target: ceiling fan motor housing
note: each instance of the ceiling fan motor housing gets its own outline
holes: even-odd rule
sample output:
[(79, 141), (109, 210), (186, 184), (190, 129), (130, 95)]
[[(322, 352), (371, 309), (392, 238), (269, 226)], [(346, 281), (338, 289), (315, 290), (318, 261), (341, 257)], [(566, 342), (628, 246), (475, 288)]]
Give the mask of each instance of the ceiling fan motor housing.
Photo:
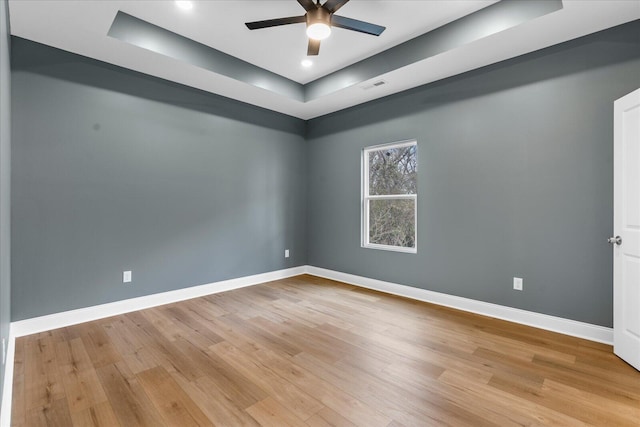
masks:
[(322, 7), (318, 7), (314, 10), (308, 11), (306, 14), (306, 23), (308, 27), (314, 24), (324, 24), (330, 27), (331, 23), (331, 13), (326, 10), (326, 9)]
[(378, 36), (385, 30), (385, 27), (362, 21), (333, 14), (346, 4), (350, 0), (327, 0), (322, 4), (317, 0), (296, 0), (306, 11), (305, 15), (279, 18), (245, 23), (248, 29), (253, 30), (291, 24), (306, 23), (308, 40), (307, 56), (315, 56), (319, 54), (320, 42), (331, 35), (331, 26), (371, 35)]

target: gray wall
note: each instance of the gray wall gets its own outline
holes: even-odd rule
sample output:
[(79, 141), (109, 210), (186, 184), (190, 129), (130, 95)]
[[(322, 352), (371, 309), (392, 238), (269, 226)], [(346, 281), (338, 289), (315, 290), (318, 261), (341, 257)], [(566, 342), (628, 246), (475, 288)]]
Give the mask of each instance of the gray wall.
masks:
[[(612, 101), (640, 86), (640, 23), (634, 23), (311, 121), (302, 121), (63, 52), (17, 38), (12, 39), (13, 136), (12, 185), (12, 316), (15, 320), (308, 263), (308, 264), (607, 326), (612, 326), (611, 249), (604, 242), (612, 230)], [(418, 255), (360, 249), (360, 154), (365, 146), (417, 137), (420, 167), (419, 184)], [(511, 291), (512, 276), (524, 277), (524, 292)], [(122, 270), (133, 270), (133, 285), (121, 284)], [(291, 248), (292, 258), (284, 260), (283, 249)]]
[[(613, 101), (640, 86), (640, 22), (627, 25), (314, 120), (308, 123), (309, 203), (309, 261), (311, 265), (605, 326), (612, 326), (612, 253), (605, 241), (612, 231), (612, 121)], [(406, 254), (360, 248), (360, 160), (362, 147), (414, 138), (418, 140), (419, 177), (418, 222), (418, 254)], [(524, 278), (524, 292), (512, 290), (512, 276)]]
[[(9, 35), (8, 0), (0, 0), (0, 338), (8, 342), (10, 315), (10, 294), (11, 290), (10, 277), (10, 149), (10, 138), (11, 134), (10, 127), (10, 75), (9, 46), (10, 40)], [(2, 387), (4, 383), (5, 365), (4, 357), (0, 363), (0, 403), (2, 399)]]
[[(14, 37), (12, 47), (13, 174), (12, 319), (16, 320), (222, 280), (306, 264), (306, 151), (303, 121), (94, 61)], [(133, 270), (133, 283), (122, 284), (122, 271)], [(291, 258), (284, 259), (284, 249), (291, 249)]]

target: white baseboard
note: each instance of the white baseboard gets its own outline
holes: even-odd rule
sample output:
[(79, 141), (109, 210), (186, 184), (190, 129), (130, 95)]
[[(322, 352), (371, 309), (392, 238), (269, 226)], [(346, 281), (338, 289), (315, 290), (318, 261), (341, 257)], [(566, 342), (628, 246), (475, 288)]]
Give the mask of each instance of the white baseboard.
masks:
[(15, 339), (18, 337), (77, 324), (166, 304), (245, 287), (298, 275), (306, 273), (306, 265), (292, 268), (222, 281), (171, 291), (134, 298), (115, 302), (17, 321), (11, 323), (6, 361), (5, 375), (3, 387), (2, 404), (0, 411), (0, 427), (10, 427), (11, 415), (13, 373), (15, 349)]
[(140, 297), (18, 321), (11, 323), (7, 353), (0, 420), (0, 427), (10, 427), (15, 343), (17, 337), (23, 336), (161, 305), (249, 286), (303, 274), (309, 274), (387, 293), (436, 304), (483, 315), (607, 344), (613, 344), (613, 330), (609, 328), (538, 313), (407, 286), (311, 266), (302, 266), (233, 279)]
[(11, 330), (11, 324), (9, 327), (9, 332), (5, 368), (2, 400), (0, 408), (0, 427), (10, 427), (11, 417), (12, 392), (14, 364), (15, 346), (15, 337)]
[(300, 266), (292, 268), (233, 279), (135, 298), (12, 322), (11, 326), (12, 336), (18, 337), (134, 311), (179, 301), (231, 290), (306, 273), (392, 294), (510, 321), (607, 344), (613, 344), (613, 329), (605, 327), (558, 317), (436, 292), (423, 289), (311, 266)]
[(23, 336), (95, 320), (152, 307), (245, 287), (257, 284), (303, 274), (306, 270), (306, 266), (292, 268), (232, 279), (170, 291), (78, 309), (17, 321), (11, 323), (12, 330), (15, 337)]
[(613, 344), (613, 329), (606, 327), (524, 310), (441, 293), (418, 288), (335, 271), (311, 266), (307, 266), (306, 272), (311, 275), (330, 279), (362, 287), (457, 309), (517, 323), (611, 345)]

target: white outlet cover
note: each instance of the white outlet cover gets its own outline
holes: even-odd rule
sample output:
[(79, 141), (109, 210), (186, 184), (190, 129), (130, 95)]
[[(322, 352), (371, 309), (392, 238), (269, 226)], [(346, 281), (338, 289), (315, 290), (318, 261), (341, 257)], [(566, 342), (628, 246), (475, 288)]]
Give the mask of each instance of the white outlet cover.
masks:
[(130, 271), (124, 271), (123, 274), (123, 283), (128, 283), (132, 281), (132, 272)]
[(288, 258), (290, 255), (289, 249), (286, 249), (285, 252), (285, 258)]
[(513, 280), (513, 289), (516, 290), (523, 290), (523, 280), (522, 278), (514, 277)]

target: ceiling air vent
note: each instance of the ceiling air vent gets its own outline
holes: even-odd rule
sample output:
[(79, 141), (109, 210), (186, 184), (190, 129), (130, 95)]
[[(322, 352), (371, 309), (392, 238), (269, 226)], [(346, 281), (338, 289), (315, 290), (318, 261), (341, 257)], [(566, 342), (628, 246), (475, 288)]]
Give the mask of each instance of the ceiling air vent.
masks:
[(364, 90), (367, 90), (387, 84), (388, 83), (384, 80), (380, 80), (369, 84), (366, 84), (360, 87)]

